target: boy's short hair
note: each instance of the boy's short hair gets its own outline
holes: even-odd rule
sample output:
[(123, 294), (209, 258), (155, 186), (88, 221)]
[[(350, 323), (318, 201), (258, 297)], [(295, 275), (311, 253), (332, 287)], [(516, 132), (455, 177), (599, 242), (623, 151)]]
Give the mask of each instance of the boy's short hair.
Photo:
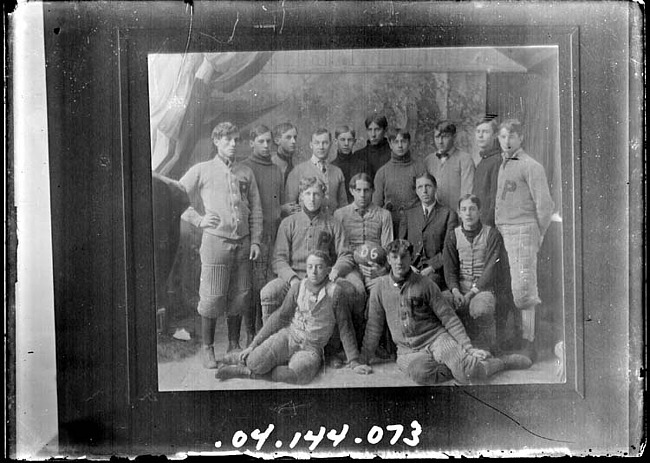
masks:
[(271, 132), (271, 130), (265, 125), (260, 124), (253, 127), (250, 132), (250, 139), (254, 141), (257, 137)]
[(456, 127), (452, 122), (448, 121), (439, 121), (434, 127), (434, 131), (437, 131), (442, 134), (446, 133), (451, 135), (455, 135), (457, 131)]
[(429, 179), (432, 183), (435, 189), (436, 188), (437, 190), (437, 181), (433, 175), (426, 171), (425, 171), (415, 177), (413, 183), (415, 185), (418, 179), (423, 178)]
[(367, 130), (371, 124), (374, 123), (378, 125), (382, 129), (386, 130), (388, 126), (388, 122), (386, 117), (382, 115), (378, 115), (374, 114), (376, 115), (371, 115), (366, 118), (364, 123)]
[(273, 129), (272, 134), (274, 139), (276, 139), (281, 138), (283, 134), (290, 130), (295, 129), (297, 132), (297, 129), (292, 123), (288, 122), (284, 122), (277, 124)]
[(341, 135), (345, 133), (351, 133), (354, 138), (356, 138), (356, 133), (354, 129), (347, 125), (340, 125), (335, 128), (334, 136), (337, 138)]
[(476, 195), (470, 194), (465, 194), (460, 197), (460, 198), (458, 202), (458, 207), (460, 210), (460, 204), (464, 201), (469, 200), (476, 205), (479, 210), (481, 209), (481, 203), (480, 199)]
[(327, 134), (330, 140), (331, 140), (331, 134), (328, 129), (324, 128), (320, 127), (322, 128), (318, 128), (313, 132), (312, 137), (313, 140), (313, 137), (324, 134)]
[(496, 134), (498, 130), (498, 124), (496, 120), (496, 116), (494, 115), (488, 114), (481, 118), (475, 125), (475, 127), (477, 127), (484, 124), (489, 124), (494, 134), (495, 133)]
[(403, 128), (394, 128), (390, 130), (389, 129), (387, 136), (388, 140), (391, 141), (395, 139), (398, 135), (402, 135), (403, 139), (411, 140), (411, 136), (409, 131), (407, 129)]
[(349, 188), (352, 189), (356, 189), (356, 182), (360, 180), (361, 181), (365, 181), (369, 183), (370, 187), (374, 190), (374, 183), (372, 178), (369, 174), (362, 172), (354, 175), (351, 179), (349, 183)]
[(321, 190), (324, 195), (327, 189), (326, 185), (320, 178), (316, 177), (301, 177), (299, 181), (299, 193), (301, 194), (308, 189), (314, 186), (318, 186)]
[(388, 254), (394, 253), (400, 255), (408, 253), (412, 256), (413, 254), (413, 245), (410, 241), (402, 239), (397, 239), (387, 244), (384, 248)]
[(319, 258), (323, 260), (328, 267), (332, 267), (332, 258), (329, 252), (320, 249), (316, 249), (316, 250), (310, 252), (307, 258), (311, 256)]
[(237, 126), (229, 122), (221, 122), (214, 127), (211, 134), (211, 138), (215, 138), (219, 139), (239, 132), (239, 130)]
[(505, 129), (511, 133), (516, 133), (521, 136), (523, 133), (523, 124), (517, 119), (508, 119), (504, 121), (499, 125), (499, 131)]

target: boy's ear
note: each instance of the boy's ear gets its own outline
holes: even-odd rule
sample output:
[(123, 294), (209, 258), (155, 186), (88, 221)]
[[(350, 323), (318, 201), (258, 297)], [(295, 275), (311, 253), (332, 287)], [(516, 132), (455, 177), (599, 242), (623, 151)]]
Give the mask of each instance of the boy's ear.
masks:
[(254, 142), (253, 140), (249, 140), (249, 144), (252, 149), (254, 146)]

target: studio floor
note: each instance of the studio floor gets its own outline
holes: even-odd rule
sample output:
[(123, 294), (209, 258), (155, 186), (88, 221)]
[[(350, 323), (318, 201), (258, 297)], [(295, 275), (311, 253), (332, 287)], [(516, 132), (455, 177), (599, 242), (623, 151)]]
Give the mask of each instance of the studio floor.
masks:
[[(173, 339), (169, 336), (159, 343), (158, 380), (160, 391), (232, 390), (279, 389), (301, 389), (388, 387), (412, 387), (417, 385), (403, 374), (394, 362), (373, 365), (373, 373), (369, 375), (359, 375), (347, 368), (337, 369), (325, 366), (309, 385), (299, 386), (262, 380), (242, 379), (231, 379), (223, 382), (215, 378), (215, 370), (206, 369), (202, 367), (200, 354), (198, 350), (199, 344), (191, 330), (187, 330), (190, 340)], [(499, 372), (488, 380), (471, 383), (476, 385), (483, 384), (497, 385), (558, 383), (563, 381), (560, 371), (560, 359), (550, 352), (542, 352), (536, 362), (528, 370), (513, 370)], [(225, 320), (218, 325), (216, 337), (215, 350), (217, 361), (224, 356), (227, 345), (225, 327)], [(182, 355), (169, 355), (169, 346), (176, 346), (175, 351), (185, 353)], [(167, 353), (161, 355), (161, 344), (166, 344)], [(439, 384), (443, 386), (455, 384), (454, 380)]]

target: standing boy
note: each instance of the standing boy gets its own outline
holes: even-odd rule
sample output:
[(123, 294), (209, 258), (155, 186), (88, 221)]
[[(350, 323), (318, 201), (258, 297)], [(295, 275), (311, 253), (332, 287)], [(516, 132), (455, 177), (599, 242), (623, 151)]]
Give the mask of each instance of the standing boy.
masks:
[(501, 162), (501, 152), (497, 138), (497, 133), (498, 127), (496, 121), (492, 118), (486, 117), (477, 124), (475, 131), (475, 138), (478, 149), (479, 161), (475, 168), (472, 194), (479, 198), (481, 204), (480, 215), (481, 222), (485, 225), (494, 226), (494, 211), (499, 169)]
[(415, 179), (427, 170), (422, 164), (412, 159), (410, 153), (410, 133), (404, 129), (394, 129), (389, 132), (388, 137), (391, 154), (391, 160), (378, 170), (374, 178), (375, 190), (373, 194), (373, 204), (386, 209), (391, 212), (394, 233), (399, 229), (399, 225), (404, 215), (404, 211), (414, 206), (418, 201), (418, 197), (415, 191)]
[(328, 158), (331, 145), (331, 135), (327, 129), (321, 128), (313, 132), (310, 146), (312, 153), (312, 157), (308, 160), (298, 165), (292, 170), (287, 179), (285, 194), (285, 203), (294, 203), (298, 204), (299, 196), (299, 184), (301, 178), (310, 177), (320, 178), (327, 187), (323, 205), (328, 212), (332, 213), (337, 209), (347, 204), (347, 195), (345, 191), (345, 181), (342, 170), (328, 162)]
[[(335, 142), (337, 149), (336, 158), (331, 163), (343, 171), (345, 185), (349, 185), (351, 178), (356, 174), (360, 172), (366, 172), (367, 168), (365, 160), (358, 152), (352, 154), (352, 150), (356, 141), (356, 133), (354, 129), (346, 125), (342, 125), (335, 128)], [(347, 200), (348, 204), (352, 202), (353, 198), (349, 190), (347, 190)]]
[(370, 295), (369, 302), (369, 316), (359, 360), (362, 365), (355, 368), (356, 372), (365, 374), (372, 370), (369, 366), (384, 326), (387, 323), (393, 339), (397, 346), (397, 363), (399, 368), (417, 384), (431, 385), (453, 379), (464, 385), (474, 379), (485, 379), (502, 370), (528, 368), (531, 364), (530, 360), (520, 355), (513, 354), (498, 358), (493, 357), (488, 351), (475, 348), (466, 333), (461, 322), (438, 288), (430, 279), (412, 271), (413, 247), (407, 240), (397, 240), (387, 245), (388, 261), (391, 268), (390, 274), (379, 278)]
[(388, 127), (388, 122), (385, 116), (373, 114), (365, 119), (365, 125), (367, 136), (367, 143), (365, 147), (355, 152), (355, 155), (362, 159), (367, 167), (366, 172), (370, 174), (373, 179), (380, 168), (386, 164), (391, 158), (391, 150), (386, 135)]
[(472, 192), (474, 173), (474, 164), (471, 155), (455, 147), (456, 127), (453, 123), (446, 121), (441, 121), (434, 128), (434, 140), (438, 152), (428, 155), (425, 159), (425, 164), (428, 172), (436, 178), (438, 185), (438, 200), (445, 206), (455, 209), (460, 196)]
[(252, 294), (249, 309), (244, 315), (244, 322), (246, 337), (246, 346), (251, 342), (256, 331), (262, 324), (259, 292), (269, 280), (271, 275), (270, 265), (275, 238), (281, 215), (281, 200), (284, 194), (284, 185), (282, 171), (271, 160), (272, 133), (268, 127), (263, 125), (259, 125), (251, 129), (250, 136), (251, 155), (241, 163), (250, 167), (255, 176), (261, 200), (263, 219), (262, 235), (260, 244), (261, 250), (260, 256), (253, 264)]
[(525, 354), (533, 360), (536, 356), (534, 344), (535, 336), (535, 316), (536, 308), (541, 302), (538, 294), (537, 279), (537, 254), (550, 223), (554, 205), (550, 193), (544, 167), (521, 148), (524, 139), (522, 123), (515, 119), (503, 121), (499, 127), (498, 138), (502, 152), (502, 162), (499, 170), (495, 209), (495, 223), (503, 238), (508, 255), (511, 274), (514, 303), (521, 313), (521, 326)]
[(214, 350), (215, 323), (218, 315), (227, 313), (229, 351), (239, 349), (239, 341), (242, 312), (248, 309), (250, 302), (252, 262), (259, 257), (262, 231), (262, 208), (255, 176), (249, 167), (235, 163), (235, 149), (240, 140), (238, 127), (228, 122), (222, 122), (212, 130), (212, 139), (217, 151), (216, 155), (212, 160), (195, 165), (177, 182), (188, 194), (191, 206), (184, 214), (184, 219), (203, 230), (200, 252), (201, 264), (198, 311), (201, 316), (202, 348), (203, 367), (208, 368), (217, 368)]
[(340, 310), (341, 289), (328, 278), (331, 267), (329, 253), (319, 250), (310, 253), (306, 261), (306, 277), (290, 289), (282, 305), (268, 320), (249, 346), (240, 353), (237, 365), (223, 365), (214, 376), (221, 380), (236, 378), (264, 379), (293, 384), (307, 384), (319, 373), (325, 348), (337, 326), (350, 361), (349, 368), (358, 368), (358, 350), (348, 312)]

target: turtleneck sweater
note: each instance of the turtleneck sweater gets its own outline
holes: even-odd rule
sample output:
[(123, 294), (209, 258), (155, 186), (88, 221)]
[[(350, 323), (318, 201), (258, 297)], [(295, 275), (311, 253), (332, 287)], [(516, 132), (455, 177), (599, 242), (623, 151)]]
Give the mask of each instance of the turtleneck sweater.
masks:
[(372, 145), (369, 141), (365, 147), (355, 152), (354, 155), (358, 155), (363, 161), (367, 167), (367, 173), (373, 177), (376, 175), (380, 168), (386, 164), (391, 158), (391, 152), (388, 140), (385, 138), (376, 145)]
[(275, 239), (275, 237), (280, 220), (280, 207), (282, 199), (284, 195), (284, 181), (282, 173), (279, 167), (273, 163), (270, 156), (266, 157), (257, 154), (253, 154), (240, 163), (251, 168), (254, 174), (258, 188), (262, 205), (263, 221), (263, 238), (265, 242), (272, 243)]
[(479, 153), (481, 159), (475, 169), (472, 193), (480, 199), (481, 203), (481, 207), (480, 216), (481, 222), (487, 225), (494, 226), (494, 214), (498, 175), (501, 161), (500, 150), (498, 147), (494, 146)]
[(390, 161), (380, 168), (375, 177), (375, 190), (373, 196), (373, 203), (390, 211), (392, 216), (393, 222), (399, 224), (400, 218), (400, 212), (410, 208), (417, 204), (418, 198), (415, 192), (415, 178), (427, 171), (422, 163), (411, 158), (410, 153), (407, 153), (403, 156), (399, 157), (393, 155)]

